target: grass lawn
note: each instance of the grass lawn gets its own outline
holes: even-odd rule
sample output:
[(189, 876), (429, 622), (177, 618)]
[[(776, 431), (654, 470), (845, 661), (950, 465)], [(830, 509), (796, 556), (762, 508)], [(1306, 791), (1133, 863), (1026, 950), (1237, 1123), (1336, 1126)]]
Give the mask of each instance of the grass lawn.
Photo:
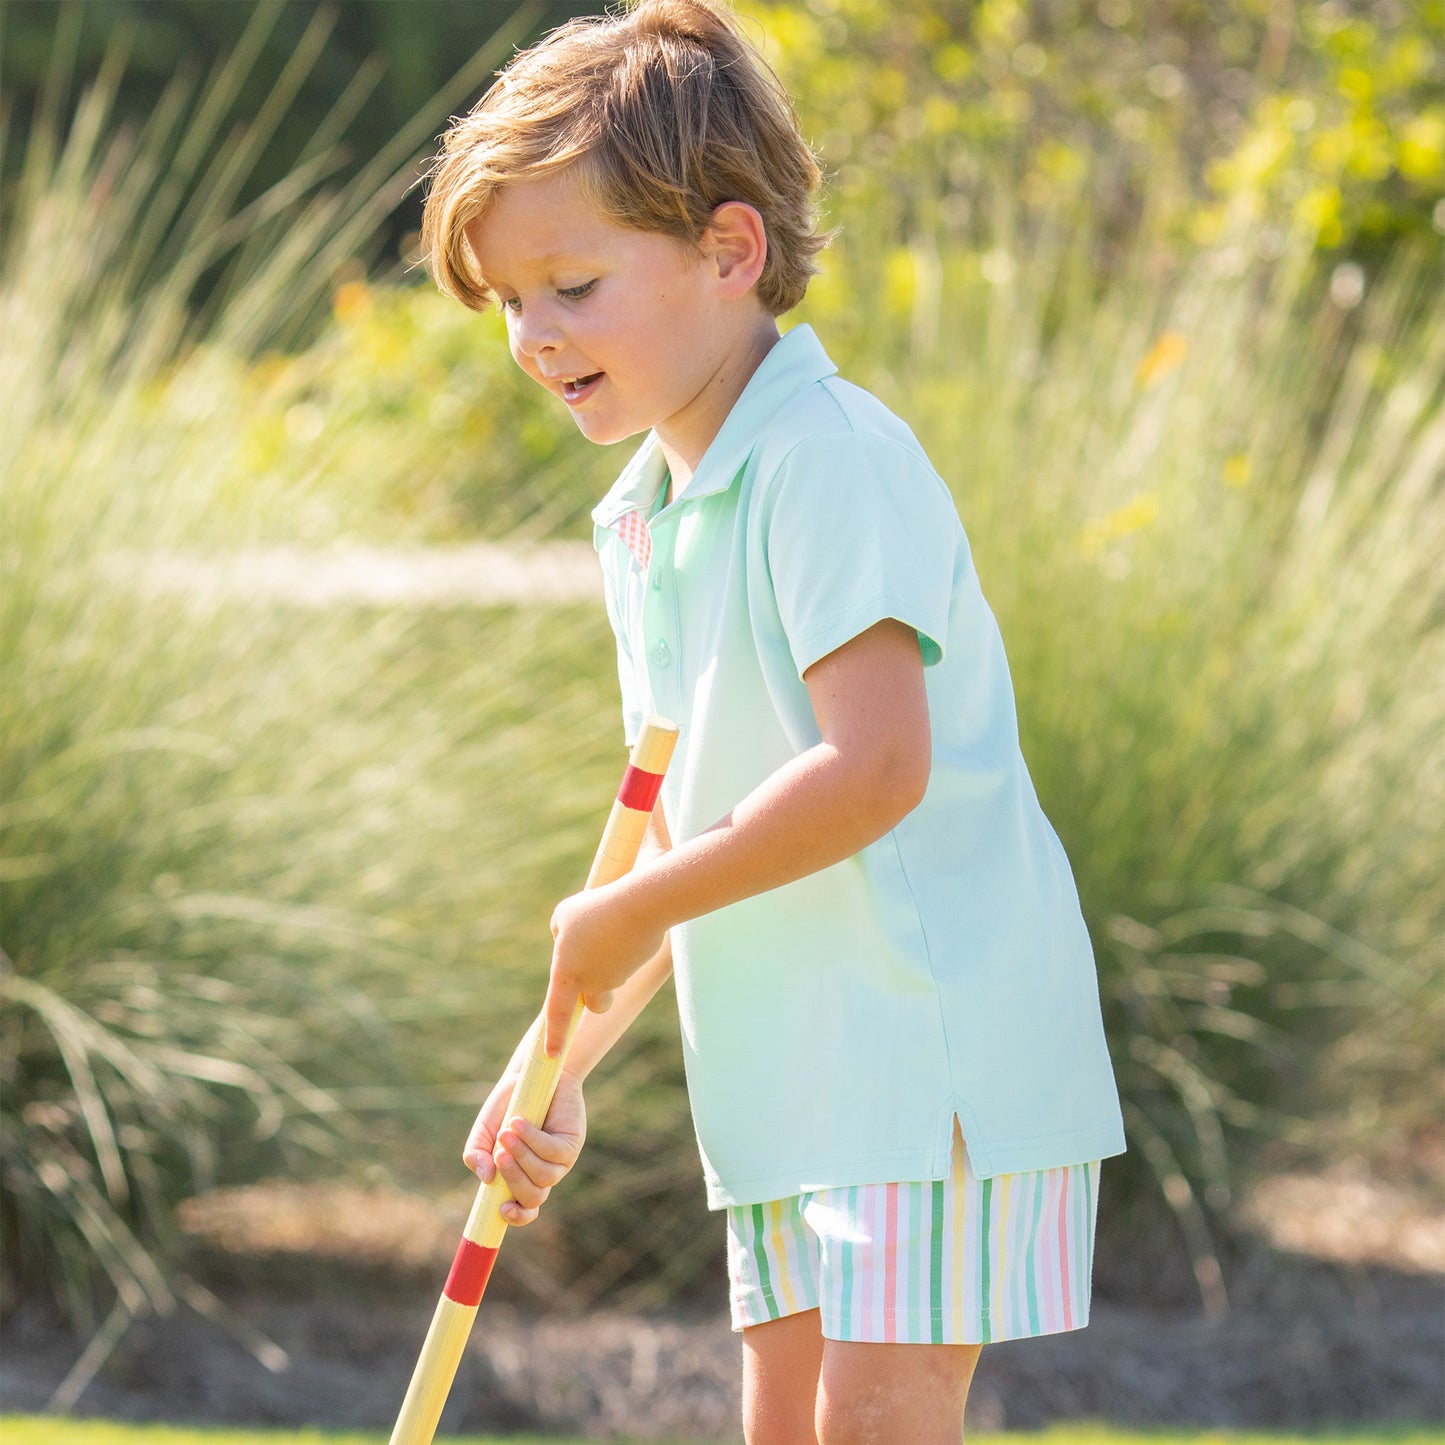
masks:
[[(131, 1425), (102, 1421), (49, 1420), (31, 1417), (4, 1417), (0, 1422), (0, 1437), (6, 1445), (143, 1445), (274, 1445), (380, 1445), (382, 1434), (347, 1432), (208, 1429), (150, 1425)], [(1323, 1442), (1339, 1442), (1343, 1445), (1445, 1445), (1445, 1431), (1426, 1428), (1392, 1427), (1313, 1434), (1245, 1432), (1219, 1430), (1142, 1432), (1082, 1424), (1059, 1426), (1037, 1433), (1001, 1433), (987, 1436), (992, 1445), (1319, 1445)], [(583, 1445), (583, 1441), (556, 1436), (511, 1436), (455, 1437), (456, 1445)]]

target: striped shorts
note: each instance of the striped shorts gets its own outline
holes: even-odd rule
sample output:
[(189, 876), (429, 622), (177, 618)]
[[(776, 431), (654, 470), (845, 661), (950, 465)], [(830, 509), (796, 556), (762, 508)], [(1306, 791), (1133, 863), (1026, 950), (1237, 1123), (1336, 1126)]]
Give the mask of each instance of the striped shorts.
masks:
[(732, 1326), (736, 1330), (820, 1307), (822, 1335), (832, 1340), (889, 1343), (979, 1344), (1079, 1329), (1088, 1323), (1099, 1162), (979, 1179), (973, 1174), (961, 1136), (955, 1133), (951, 1177), (936, 1181), (830, 1188), (768, 1203), (727, 1209)]

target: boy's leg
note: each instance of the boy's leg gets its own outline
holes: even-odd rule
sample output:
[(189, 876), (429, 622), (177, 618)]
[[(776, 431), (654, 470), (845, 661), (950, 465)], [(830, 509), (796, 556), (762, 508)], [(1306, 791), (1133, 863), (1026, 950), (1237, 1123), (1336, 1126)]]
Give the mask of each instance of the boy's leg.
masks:
[(907, 1441), (911, 1445), (958, 1445), (963, 1436), (964, 1406), (982, 1346), (976, 1345), (941, 1345), (877, 1344), (827, 1340), (825, 1344), (818, 1390), (815, 1428), (818, 1445), (871, 1445)]
[(959, 1445), (968, 1391), (982, 1346), (905, 1345), (826, 1341), (821, 1336), (817, 1309), (743, 1330), (743, 1410), (746, 1445), (880, 1445), (901, 1440), (913, 1445)]
[(816, 1445), (815, 1410), (820, 1396), (819, 1381), (826, 1346), (821, 1334), (819, 1310), (815, 1308), (743, 1329), (743, 1420), (747, 1445)]

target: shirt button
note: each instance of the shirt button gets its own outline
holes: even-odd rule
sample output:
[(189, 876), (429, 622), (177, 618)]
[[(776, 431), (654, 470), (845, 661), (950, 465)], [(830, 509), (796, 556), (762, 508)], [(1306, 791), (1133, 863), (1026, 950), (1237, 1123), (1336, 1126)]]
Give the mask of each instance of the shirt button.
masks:
[(660, 590), (662, 583), (662, 579), (661, 568), (653, 570), (651, 578), (651, 585), (654, 590)]
[(654, 649), (652, 654), (653, 660), (658, 667), (665, 668), (669, 666), (671, 661), (671, 653), (666, 641), (659, 641)]

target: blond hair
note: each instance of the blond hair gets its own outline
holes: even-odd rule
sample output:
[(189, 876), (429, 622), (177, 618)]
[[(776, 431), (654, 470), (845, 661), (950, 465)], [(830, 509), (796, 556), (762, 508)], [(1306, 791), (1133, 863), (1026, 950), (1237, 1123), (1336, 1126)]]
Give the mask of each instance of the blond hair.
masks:
[(422, 256), (441, 290), (477, 310), (493, 300), (464, 232), (508, 182), (571, 171), (588, 201), (615, 223), (698, 244), (717, 206), (730, 201), (752, 205), (761, 215), (767, 238), (767, 259), (756, 289), (760, 302), (775, 316), (800, 303), (827, 237), (817, 231), (816, 197), (822, 174), (781, 83), (740, 32), (735, 18), (719, 0), (643, 0), (621, 14), (573, 20), (516, 56), (469, 114), (452, 121), (431, 171), (421, 238)]

